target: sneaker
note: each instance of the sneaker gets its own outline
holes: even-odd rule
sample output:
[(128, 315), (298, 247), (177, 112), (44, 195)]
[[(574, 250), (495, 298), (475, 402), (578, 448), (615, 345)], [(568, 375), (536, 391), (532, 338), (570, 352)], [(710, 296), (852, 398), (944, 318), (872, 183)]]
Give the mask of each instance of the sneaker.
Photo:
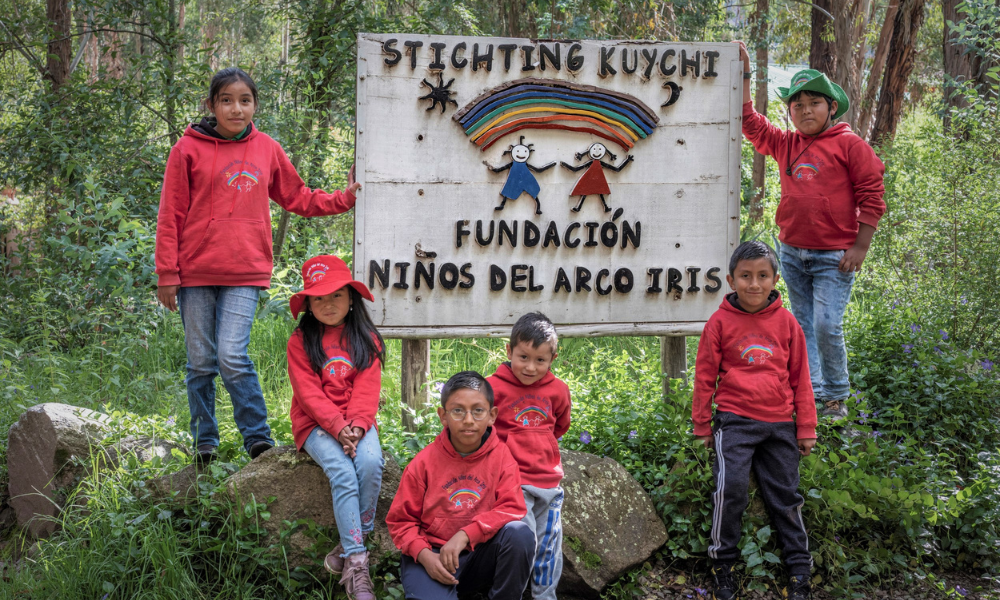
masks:
[(216, 447), (211, 445), (206, 444), (197, 446), (197, 451), (194, 459), (196, 465), (206, 465), (212, 462), (218, 458), (218, 455), (216, 451)]
[(344, 568), (345, 560), (342, 555), (343, 553), (343, 548), (341, 543), (338, 544), (331, 552), (327, 554), (324, 560), (324, 568), (330, 573), (338, 576), (342, 575)]
[(373, 585), (370, 577), (368, 555), (368, 551), (349, 555), (345, 561), (343, 574), (340, 581), (351, 600), (376, 600), (373, 590)]
[(820, 417), (829, 418), (833, 420), (838, 420), (846, 418), (848, 415), (848, 410), (844, 401), (842, 400), (834, 400), (824, 402), (823, 407), (820, 412)]
[(729, 564), (717, 564), (712, 567), (711, 572), (714, 582), (714, 588), (712, 591), (712, 600), (732, 600), (737, 598), (737, 591), (733, 569), (733, 565)]
[(261, 454), (274, 447), (273, 443), (266, 441), (260, 441), (253, 444), (249, 450), (249, 455), (252, 460), (256, 458)]
[(787, 598), (790, 600), (809, 600), (811, 597), (811, 587), (808, 575), (792, 575), (789, 579), (789, 583), (787, 591)]

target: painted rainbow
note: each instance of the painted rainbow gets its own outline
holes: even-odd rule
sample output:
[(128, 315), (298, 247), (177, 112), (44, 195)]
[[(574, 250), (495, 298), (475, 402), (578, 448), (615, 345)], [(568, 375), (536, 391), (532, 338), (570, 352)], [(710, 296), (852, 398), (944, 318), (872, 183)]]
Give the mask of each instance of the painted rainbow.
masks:
[(654, 132), (659, 120), (654, 111), (634, 96), (597, 87), (550, 79), (526, 78), (502, 84), (484, 93), (455, 113), (453, 119), (460, 124), (471, 141), (485, 151), (503, 137), (525, 129), (546, 129), (587, 133), (603, 138), (627, 150), (632, 148), (638, 140), (646, 138)]
[(818, 173), (818, 169), (814, 165), (807, 163), (802, 163), (795, 167), (794, 173), (797, 177), (801, 171), (806, 170), (811, 171), (814, 173)]
[(326, 371), (328, 367), (338, 364), (346, 364), (349, 368), (354, 368), (354, 366), (350, 360), (345, 357), (333, 357), (328, 360), (323, 366), (322, 370)]
[(532, 406), (533, 407), (528, 407), (519, 412), (515, 417), (515, 421), (519, 422), (530, 413), (536, 413), (542, 417), (542, 419), (547, 419), (547, 414), (540, 408)]
[(253, 184), (258, 184), (259, 182), (257, 178), (252, 174), (246, 171), (242, 171), (231, 176), (227, 181), (227, 186), (231, 185), (235, 180), (241, 176), (245, 177), (249, 179), (255, 183)]
[(455, 502), (461, 496), (465, 495), (470, 496), (478, 500), (481, 498), (480, 494), (470, 489), (460, 489), (450, 495), (449, 499), (451, 502)]
[(768, 355), (773, 356), (773, 352), (772, 349), (765, 346), (759, 345), (751, 345), (744, 349), (741, 354), (741, 358), (745, 358), (751, 351), (757, 350), (765, 353)]

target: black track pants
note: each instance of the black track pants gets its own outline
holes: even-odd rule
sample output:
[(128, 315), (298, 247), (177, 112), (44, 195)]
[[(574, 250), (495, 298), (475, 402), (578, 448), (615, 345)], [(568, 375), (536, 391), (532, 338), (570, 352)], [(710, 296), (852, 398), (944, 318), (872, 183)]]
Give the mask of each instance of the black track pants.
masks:
[(741, 556), (737, 546), (740, 539), (742, 516), (748, 504), (749, 473), (752, 468), (783, 551), (783, 558), (791, 574), (808, 574), (812, 566), (812, 560), (808, 550), (808, 540), (801, 513), (804, 500), (798, 492), (799, 478), (798, 464), (800, 456), (797, 445), (795, 424), (791, 422), (767, 423), (720, 411), (715, 416), (713, 423), (715, 458), (713, 469), (716, 485), (712, 498), (713, 509), (711, 537), (708, 554), (716, 563), (734, 563)]

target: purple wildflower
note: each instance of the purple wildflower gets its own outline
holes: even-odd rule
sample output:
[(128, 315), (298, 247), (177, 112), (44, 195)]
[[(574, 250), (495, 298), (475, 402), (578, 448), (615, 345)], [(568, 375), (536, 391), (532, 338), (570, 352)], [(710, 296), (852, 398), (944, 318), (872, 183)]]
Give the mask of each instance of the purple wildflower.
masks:
[(994, 362), (988, 359), (986, 359), (982, 361), (981, 360), (980, 365), (984, 371), (989, 372), (991, 371), (994, 365)]
[(174, 416), (172, 416), (167, 419), (166, 424), (169, 428), (175, 426), (176, 420)]
[(877, 430), (873, 430), (872, 434), (873, 436), (873, 437), (877, 438), (883, 435), (881, 433)]
[(961, 295), (960, 298), (960, 303), (963, 305), (967, 305), (968, 303), (967, 297), (965, 295)]
[(868, 413), (862, 411), (859, 413), (860, 419), (860, 424), (864, 425), (867, 421), (868, 415), (869, 417)]
[(911, 324), (910, 328), (911, 332), (916, 333), (920, 331), (921, 329), (920, 325), (915, 324)]
[(968, 594), (968, 590), (959, 585), (956, 585), (954, 589), (955, 592), (961, 596), (964, 597)]
[(914, 346), (911, 344), (903, 344), (902, 346), (904, 353), (911, 353)]
[(435, 390), (439, 395), (442, 391), (444, 386), (444, 382), (436, 382), (434, 385)]
[(592, 440), (592, 436), (588, 431), (584, 430), (580, 435), (579, 439), (582, 443), (586, 444), (590, 444)]
[(942, 352), (938, 346), (935, 346), (933, 349), (935, 353), (940, 354), (938, 355), (942, 354)]
[(706, 596), (706, 598), (708, 594), (706, 589), (695, 587), (694, 589), (696, 593), (700, 596)]
[(942, 340), (947, 341), (950, 337), (947, 331), (943, 329), (940, 332), (942, 339)]
[(628, 435), (628, 439), (635, 439), (638, 435), (638, 434), (637, 430), (631, 430)]

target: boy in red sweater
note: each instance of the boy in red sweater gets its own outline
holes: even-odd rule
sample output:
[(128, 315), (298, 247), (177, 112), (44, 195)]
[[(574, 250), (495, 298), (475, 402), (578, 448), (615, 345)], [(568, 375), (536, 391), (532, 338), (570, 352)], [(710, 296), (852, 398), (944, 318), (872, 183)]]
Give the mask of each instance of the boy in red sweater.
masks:
[(422, 600), (456, 599), (474, 592), (485, 592), (491, 600), (519, 600), (527, 584), (534, 548), (533, 530), (519, 520), (526, 515), (517, 464), (492, 427), (497, 417), (492, 388), (478, 372), (466, 371), (454, 375), (443, 387), (438, 415), (445, 428), (432, 443), (418, 453), (406, 468), (386, 520), (394, 544), (402, 551), (401, 580), (406, 598)]
[(562, 569), (562, 541), (561, 508), (564, 496), (560, 483), (563, 476), (558, 440), (570, 427), (571, 402), (568, 386), (550, 372), (551, 363), (557, 356), (557, 335), (553, 324), (544, 314), (535, 312), (524, 315), (515, 323), (506, 349), (509, 362), (503, 363), (488, 380), (494, 390), (498, 414), (495, 426), (499, 438), (504, 441), (519, 466), (523, 493), (527, 511), (523, 521), (535, 532), (536, 546), (531, 586), (532, 598), (554, 600)]
[[(780, 294), (773, 288), (779, 277), (775, 252), (759, 240), (741, 243), (731, 257), (727, 279), (732, 290), (706, 324), (698, 347), (693, 405), (694, 435), (706, 445), (715, 448), (713, 510), (709, 556), (713, 561), (714, 599), (727, 600), (737, 597), (732, 568), (740, 554), (741, 519), (748, 502), (749, 471), (753, 468), (765, 503), (783, 547), (783, 559), (790, 572), (788, 599), (805, 600), (810, 594), (809, 576), (813, 565), (801, 513), (804, 498), (797, 492), (799, 455), (808, 456), (815, 445), (816, 408), (809, 376), (805, 337), (795, 318), (782, 305)], [(713, 399), (717, 408), (713, 419)]]
[(741, 57), (744, 63), (743, 133), (759, 153), (775, 158), (781, 169), (781, 197), (775, 217), (780, 233), (780, 260), (793, 311), (805, 334), (812, 385), (816, 398), (824, 403), (823, 415), (835, 418), (847, 417), (845, 402), (850, 390), (842, 321), (856, 273), (861, 268), (879, 220), (885, 211), (883, 178), (884, 166), (870, 146), (845, 123), (834, 123), (849, 110), (849, 101), (843, 89), (817, 70), (807, 69), (793, 75), (789, 88), (779, 88), (779, 96), (788, 106), (788, 114), (796, 131), (779, 129), (754, 110), (750, 97), (749, 57), (741, 41)]

